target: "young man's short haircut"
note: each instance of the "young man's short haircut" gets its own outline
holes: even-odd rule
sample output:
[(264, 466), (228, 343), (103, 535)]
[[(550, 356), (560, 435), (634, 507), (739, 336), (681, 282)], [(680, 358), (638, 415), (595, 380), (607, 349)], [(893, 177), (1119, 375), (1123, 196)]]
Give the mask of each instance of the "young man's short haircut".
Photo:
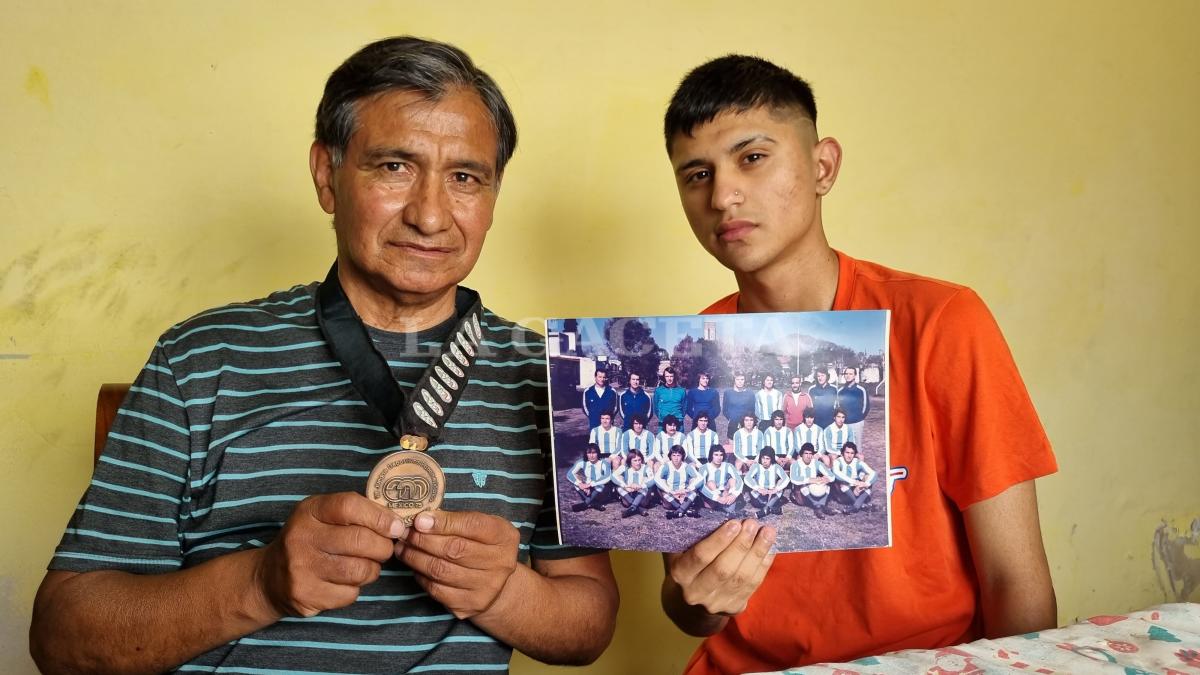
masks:
[(775, 458), (775, 452), (773, 448), (769, 446), (765, 446), (760, 450), (758, 458), (761, 462), (762, 457), (770, 457), (773, 461)]
[(839, 407), (834, 410), (834, 416), (840, 415), (844, 417), (848, 415), (847, 414), (845, 410)]
[(686, 456), (686, 453), (684, 449), (681, 445), (675, 445), (670, 448), (668, 454), (668, 458), (675, 455), (679, 455), (681, 458)]
[(851, 450), (857, 454), (857, 447), (855, 443), (851, 441), (847, 441), (849, 442), (844, 443), (842, 447), (842, 451)]
[(645, 426), (645, 417), (640, 414), (636, 414), (631, 416), (630, 420), (631, 424), (640, 424)]
[(789, 71), (761, 58), (743, 55), (728, 55), (708, 62), (691, 71), (680, 84), (670, 102), (664, 120), (664, 130), (667, 152), (671, 154), (673, 137), (680, 133), (690, 136), (694, 128), (709, 122), (724, 112), (738, 113), (761, 107), (777, 110), (786, 109), (795, 110), (816, 124), (817, 114), (815, 101), (810, 85)]
[(750, 419), (757, 423), (758, 420), (755, 414), (750, 413), (746, 413), (748, 414), (743, 415), (741, 420), (743, 424), (748, 419)]
[(786, 419), (784, 412), (781, 410), (777, 410), (772, 413), (772, 420), (778, 419), (782, 420)]
[(815, 447), (811, 442), (807, 442), (802, 444), (800, 450), (800, 454), (808, 453), (815, 454)]
[(701, 411), (694, 418), (697, 423), (701, 420), (709, 420), (709, 414), (705, 411)]
[(633, 449), (628, 452), (628, 458), (630, 463), (635, 457), (642, 459), (644, 464), (645, 459), (643, 453), (639, 450)]

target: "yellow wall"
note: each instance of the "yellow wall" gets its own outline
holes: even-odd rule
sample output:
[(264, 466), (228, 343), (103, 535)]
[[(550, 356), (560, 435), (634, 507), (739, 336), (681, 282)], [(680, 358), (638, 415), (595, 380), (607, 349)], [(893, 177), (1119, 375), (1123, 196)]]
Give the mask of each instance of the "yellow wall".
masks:
[[(94, 398), (99, 383), (132, 379), (161, 329), (201, 308), (320, 278), (333, 254), (332, 234), (311, 193), (306, 163), (314, 107), (327, 73), (362, 43), (406, 31), (455, 42), (491, 71), (510, 97), (522, 132), (483, 259), (471, 279), (495, 310), (512, 317), (688, 312), (731, 289), (731, 279), (689, 238), (659, 138), (662, 112), (673, 86), (689, 67), (729, 51), (756, 52), (798, 70), (814, 84), (821, 108), (821, 132), (839, 137), (847, 154), (839, 183), (825, 207), (830, 241), (860, 257), (970, 284), (990, 303), (1009, 339), (1060, 458), (1061, 472), (1041, 483), (1042, 515), (1062, 621), (1164, 601), (1150, 560), (1153, 532), (1164, 520), (1179, 528), (1200, 515), (1197, 326), (1200, 236), (1200, 55), (1195, 40), (1200, 4), (1194, 2), (812, 3), (619, 2), (602, 9), (564, 8), (556, 3), (257, 2), (77, 3), (7, 1), (0, 52), (0, 572), (0, 673), (33, 672), (24, 648), (31, 599), (54, 545), (89, 475)], [(624, 598), (616, 642), (592, 672), (669, 672), (682, 666), (693, 643), (672, 629), (656, 607), (661, 566), (653, 554), (615, 555)], [(607, 253), (609, 284), (584, 286), (569, 272), (594, 265), (600, 250)], [(519, 659), (518, 674), (550, 670)]]

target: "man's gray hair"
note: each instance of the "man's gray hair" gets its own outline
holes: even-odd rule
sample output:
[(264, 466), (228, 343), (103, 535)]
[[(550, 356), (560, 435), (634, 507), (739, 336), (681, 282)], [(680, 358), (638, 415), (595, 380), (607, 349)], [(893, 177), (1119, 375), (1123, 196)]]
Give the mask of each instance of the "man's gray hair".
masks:
[(328, 148), (334, 166), (339, 166), (356, 127), (356, 105), (359, 100), (390, 90), (415, 91), (434, 103), (455, 89), (466, 88), (475, 90), (488, 112), (497, 140), (496, 172), (499, 176), (514, 152), (517, 141), (516, 125), (510, 108), (499, 87), (487, 73), (477, 67), (466, 53), (452, 45), (409, 36), (384, 39), (367, 45), (350, 57), (330, 75), (317, 111), (315, 139)]

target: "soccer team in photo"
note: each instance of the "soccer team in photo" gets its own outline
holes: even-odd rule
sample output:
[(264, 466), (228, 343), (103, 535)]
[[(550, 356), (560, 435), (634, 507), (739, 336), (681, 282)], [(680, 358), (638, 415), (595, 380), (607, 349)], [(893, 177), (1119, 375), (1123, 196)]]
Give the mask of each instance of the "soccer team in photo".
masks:
[[(749, 390), (745, 373), (734, 373), (733, 386), (723, 392), (710, 386), (710, 373), (698, 372), (694, 389), (684, 389), (674, 369), (667, 367), (653, 396), (644, 390), (640, 373), (629, 373), (627, 390), (617, 395), (603, 369), (596, 370), (594, 384), (582, 392), (582, 409), (589, 421), (589, 431), (584, 456), (571, 466), (566, 476), (579, 500), (570, 507), (572, 511), (605, 510), (608, 504), (619, 503), (622, 518), (650, 515), (651, 509), (660, 505), (666, 519), (699, 518), (704, 507), (729, 517), (782, 515), (787, 504), (811, 511), (816, 518), (873, 510), (872, 491), (878, 474), (859, 454), (865, 420), (870, 412), (870, 394), (858, 380), (858, 368), (842, 368), (840, 387), (831, 382), (829, 373), (819, 369), (811, 383), (796, 375), (789, 379), (786, 390), (776, 389), (774, 375), (763, 375), (759, 390)], [(728, 422), (724, 439), (716, 427), (716, 418), (724, 414)], [(651, 421), (657, 419), (657, 432), (651, 431)]]

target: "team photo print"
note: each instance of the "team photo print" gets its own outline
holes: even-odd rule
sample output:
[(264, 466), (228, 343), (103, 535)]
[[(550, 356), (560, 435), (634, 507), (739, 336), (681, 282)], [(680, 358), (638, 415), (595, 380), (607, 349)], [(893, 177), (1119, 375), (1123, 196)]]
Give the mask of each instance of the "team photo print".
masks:
[(890, 546), (887, 378), (889, 311), (875, 310), (685, 316), (549, 319), (546, 324), (556, 501), (561, 542), (566, 545), (665, 552), (685, 550), (731, 518), (756, 518), (777, 528), (776, 550), (783, 552)]

